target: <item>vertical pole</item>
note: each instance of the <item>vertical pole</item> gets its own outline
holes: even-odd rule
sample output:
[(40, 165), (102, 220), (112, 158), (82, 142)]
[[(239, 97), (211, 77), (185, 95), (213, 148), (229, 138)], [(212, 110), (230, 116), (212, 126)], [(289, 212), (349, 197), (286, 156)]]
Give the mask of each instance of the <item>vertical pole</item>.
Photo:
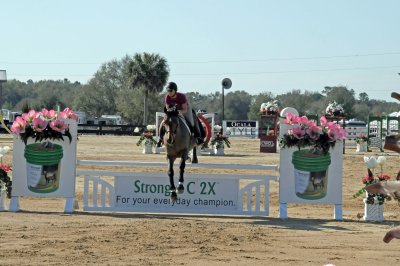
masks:
[(223, 135), (223, 128), (224, 112), (224, 86), (222, 86), (222, 112), (221, 127), (221, 132)]

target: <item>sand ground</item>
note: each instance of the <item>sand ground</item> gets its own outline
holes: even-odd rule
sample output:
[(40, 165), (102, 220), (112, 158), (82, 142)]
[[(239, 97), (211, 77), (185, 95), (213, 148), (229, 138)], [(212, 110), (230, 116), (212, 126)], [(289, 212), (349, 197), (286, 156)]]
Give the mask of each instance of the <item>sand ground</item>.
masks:
[[(364, 206), (361, 198), (354, 199), (351, 195), (362, 186), (361, 179), (366, 173), (363, 156), (384, 155), (388, 158), (384, 171), (394, 178), (399, 170), (399, 156), (392, 152), (381, 152), (377, 150), (367, 153), (355, 153), (355, 146), (347, 146), (344, 158), (343, 181), (343, 221), (333, 220), (333, 205), (313, 205), (289, 204), (288, 211), (289, 219), (279, 220), (278, 185), (275, 181), (271, 184), (270, 207), (270, 216), (264, 217), (135, 213), (113, 213), (87, 212), (83, 211), (83, 178), (78, 178), (76, 184), (76, 196), (80, 208), (72, 214), (63, 213), (65, 200), (60, 198), (41, 198), (21, 197), (20, 202), (21, 212), (0, 212), (0, 265), (323, 265), (329, 263), (337, 265), (396, 265), (400, 263), (398, 252), (400, 248), (400, 240), (394, 240), (386, 245), (382, 240), (385, 232), (392, 227), (400, 225), (400, 206), (394, 201), (385, 203), (384, 222), (366, 222), (362, 220)], [(78, 159), (144, 161), (165, 161), (165, 155), (161, 154), (143, 155), (141, 149), (135, 145), (139, 138), (124, 136), (80, 136), (78, 143)], [(227, 156), (199, 156), (200, 163), (224, 163), (279, 164), (279, 154), (267, 154), (259, 152), (259, 141), (254, 139), (231, 139), (232, 148), (225, 150)], [(3, 158), (4, 163), (12, 162), (12, 151)], [(148, 171), (165, 171), (165, 169), (144, 169)], [(200, 170), (188, 169), (188, 173)], [(0, 143), (0, 145), (11, 145), (11, 143)], [(131, 169), (119, 168), (118, 171)]]

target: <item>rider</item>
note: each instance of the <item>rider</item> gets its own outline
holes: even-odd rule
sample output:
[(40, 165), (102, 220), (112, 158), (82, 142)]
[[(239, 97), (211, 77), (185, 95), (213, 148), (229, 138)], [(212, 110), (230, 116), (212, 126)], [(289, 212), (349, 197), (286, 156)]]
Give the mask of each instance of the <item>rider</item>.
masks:
[[(167, 87), (167, 94), (165, 97), (165, 107), (168, 109), (172, 105), (176, 106), (180, 114), (184, 116), (192, 133), (196, 138), (197, 144), (202, 144), (204, 141), (201, 136), (200, 125), (199, 121), (193, 110), (190, 103), (187, 99), (186, 95), (177, 91), (178, 89), (176, 83), (170, 81)], [(161, 147), (163, 137), (164, 133), (164, 130), (162, 130), (162, 122), (160, 128), (160, 138), (157, 144), (158, 147)]]

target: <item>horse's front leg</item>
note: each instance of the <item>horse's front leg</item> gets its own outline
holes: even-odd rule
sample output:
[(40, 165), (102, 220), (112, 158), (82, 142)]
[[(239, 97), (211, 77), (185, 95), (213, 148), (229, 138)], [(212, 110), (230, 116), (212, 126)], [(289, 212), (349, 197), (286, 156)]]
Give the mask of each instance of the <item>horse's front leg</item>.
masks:
[(186, 157), (187, 156), (183, 155), (180, 162), (179, 183), (177, 190), (178, 194), (182, 194), (184, 191), (184, 174), (186, 163)]
[(174, 171), (173, 167), (174, 163), (174, 159), (168, 157), (168, 162), (169, 164), (168, 169), (168, 173), (170, 184), (171, 201), (172, 200), (174, 203), (177, 199), (177, 197), (176, 188), (174, 184)]

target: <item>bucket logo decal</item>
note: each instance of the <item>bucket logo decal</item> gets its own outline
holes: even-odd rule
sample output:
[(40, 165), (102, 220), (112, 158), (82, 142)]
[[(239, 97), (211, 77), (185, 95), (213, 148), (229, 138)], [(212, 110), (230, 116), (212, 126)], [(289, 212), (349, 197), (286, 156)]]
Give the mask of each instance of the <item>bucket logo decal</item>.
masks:
[(62, 146), (48, 142), (44, 142), (42, 143), (37, 143), (26, 145), (24, 155), (27, 161), (27, 181), (28, 189), (33, 192), (38, 193), (48, 193), (56, 191), (59, 187), (60, 181), (60, 162), (63, 156)]
[(295, 194), (299, 197), (304, 199), (313, 200), (320, 199), (325, 197), (327, 193), (328, 179), (328, 169), (331, 162), (330, 154), (312, 154), (307, 150), (300, 150), (294, 152), (292, 156), (292, 162), (294, 166)]

